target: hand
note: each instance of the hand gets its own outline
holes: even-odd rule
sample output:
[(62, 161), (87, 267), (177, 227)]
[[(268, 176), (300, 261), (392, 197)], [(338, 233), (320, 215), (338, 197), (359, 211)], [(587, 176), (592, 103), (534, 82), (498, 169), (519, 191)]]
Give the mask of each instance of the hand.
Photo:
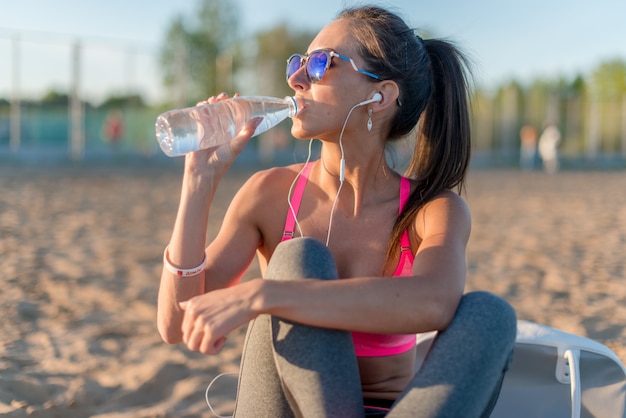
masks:
[(255, 279), (232, 287), (215, 290), (179, 303), (180, 308), (184, 311), (184, 315), (181, 328), (183, 341), (190, 350), (198, 351), (205, 354), (216, 354), (223, 348), (228, 333), (253, 319), (256, 315), (251, 308), (253, 299), (256, 294)]
[[(261, 122), (263, 118), (256, 118), (249, 121), (239, 133), (230, 141), (218, 146), (190, 153), (186, 155), (185, 166), (189, 168), (196, 173), (207, 175), (213, 187), (216, 187), (218, 182), (230, 167), (236, 158), (243, 150)], [(228, 99), (228, 95), (224, 92), (219, 95), (210, 97), (205, 101), (198, 102), (197, 106), (214, 103)], [(235, 94), (234, 98), (240, 95)]]

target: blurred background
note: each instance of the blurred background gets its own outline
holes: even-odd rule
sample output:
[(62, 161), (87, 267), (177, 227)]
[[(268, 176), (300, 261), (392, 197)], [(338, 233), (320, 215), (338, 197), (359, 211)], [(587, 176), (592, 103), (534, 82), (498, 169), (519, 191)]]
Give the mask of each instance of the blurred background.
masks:
[[(0, 161), (74, 161), (134, 158), (164, 159), (154, 138), (154, 119), (167, 109), (189, 106), (206, 97), (222, 92), (283, 97), (291, 92), (284, 80), (284, 60), (295, 51), (304, 52), (316, 33), (344, 7), (363, 4), (359, 1), (320, 0), (313, 2), (270, 0), (212, 0), (87, 2), (75, 0), (13, 2), (1, 0), (0, 23)], [(557, 145), (561, 167), (624, 167), (626, 158), (626, 51), (625, 2), (618, 0), (500, 2), (496, 0), (458, 1), (399, 0), (373, 3), (396, 10), (424, 37), (443, 37), (454, 41), (466, 51), (474, 63), (473, 116), (474, 165), (519, 166), (528, 170), (542, 167), (536, 144), (547, 122), (553, 122), (561, 135)], [(298, 145), (289, 135), (288, 121), (250, 144), (244, 158), (271, 162), (293, 154)]]
[[(295, 52), (305, 52), (316, 33), (344, 7), (362, 4), (363, 0), (124, 0), (0, 0), (0, 268), (3, 284), (0, 297), (0, 415), (9, 417), (184, 418), (209, 416), (204, 392), (219, 373), (237, 372), (245, 327), (232, 332), (220, 356), (207, 356), (162, 342), (155, 328), (157, 286), (163, 255), (177, 211), (183, 158), (167, 158), (158, 147), (154, 131), (155, 118), (166, 110), (188, 106), (219, 92), (282, 97), (291, 93), (284, 80), (285, 59)], [(474, 219), (468, 253), (468, 290), (489, 290), (507, 299), (517, 311), (518, 317), (589, 337), (609, 346), (626, 362), (626, 258), (626, 196), (623, 192), (626, 154), (626, 0), (529, 0), (513, 2), (497, 0), (370, 0), (398, 12), (424, 37), (443, 37), (454, 41), (466, 51), (473, 63), (473, 166), (487, 169), (470, 170), (466, 198)], [(211, 209), (207, 240), (216, 235), (229, 203), (248, 176), (262, 165), (289, 163), (306, 155), (306, 145), (290, 137), (288, 121), (250, 142), (234, 169), (222, 180)], [(222, 416), (231, 413), (235, 391), (216, 385), (210, 399)], [(260, 277), (258, 263), (253, 263), (244, 278)], [(563, 169), (558, 175), (546, 175), (541, 171)]]

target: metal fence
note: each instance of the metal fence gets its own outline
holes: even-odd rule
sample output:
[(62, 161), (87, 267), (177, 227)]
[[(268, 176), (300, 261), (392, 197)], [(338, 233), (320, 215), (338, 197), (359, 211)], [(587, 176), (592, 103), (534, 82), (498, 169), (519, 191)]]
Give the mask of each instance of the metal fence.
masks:
[[(45, 34), (21, 33), (0, 28), (0, 61), (8, 64), (0, 67), (0, 157), (22, 157), (35, 154), (40, 159), (57, 157), (78, 160), (91, 156), (141, 155), (150, 157), (160, 154), (154, 135), (154, 120), (164, 109), (159, 107), (166, 95), (160, 79), (155, 47), (118, 41), (82, 40)], [(562, 135), (558, 153), (567, 165), (626, 166), (626, 97), (602, 101), (590, 95), (572, 95), (546, 91), (540, 94), (521, 91), (517, 88), (503, 88), (493, 95), (479, 89), (472, 98), (472, 118), (474, 161), (481, 164), (518, 165), (522, 154), (520, 131), (524, 125), (531, 125), (539, 136), (545, 120), (554, 120)], [(287, 128), (284, 124), (278, 131), (268, 133), (251, 147), (252, 157), (266, 162), (298, 151), (302, 146), (288, 137)], [(68, 103), (60, 106), (44, 105), (33, 99), (33, 89), (36, 83), (32, 66), (43, 66), (51, 76), (49, 88), (68, 93)], [(107, 94), (134, 94), (145, 98), (148, 106), (124, 105), (120, 107), (104, 107), (96, 104)], [(108, 86), (102, 83), (103, 74), (118, 74)], [(119, 124), (119, 132), (114, 135), (109, 132), (116, 117)]]

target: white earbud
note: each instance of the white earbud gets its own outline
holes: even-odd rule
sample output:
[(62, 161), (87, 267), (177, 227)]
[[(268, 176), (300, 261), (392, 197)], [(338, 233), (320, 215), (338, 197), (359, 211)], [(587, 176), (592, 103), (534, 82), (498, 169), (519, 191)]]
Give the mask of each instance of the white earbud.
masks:
[[(353, 106), (348, 115), (348, 118), (346, 118), (346, 123), (352, 111), (357, 107), (380, 101), (382, 98), (382, 94), (376, 92), (372, 98), (359, 103)], [(343, 183), (345, 176), (345, 161), (343, 155), (343, 147), (341, 147), (342, 155), (340, 162), (340, 182)], [(340, 139), (340, 146), (341, 144), (341, 137)], [(345, 123), (343, 127), (345, 128)], [(342, 132), (343, 135), (343, 129)]]
[(381, 94), (377, 92), (377, 94), (376, 92), (372, 98), (373, 99), (366, 100), (357, 104), (356, 106), (360, 106), (376, 102), (378, 102), (383, 99)]

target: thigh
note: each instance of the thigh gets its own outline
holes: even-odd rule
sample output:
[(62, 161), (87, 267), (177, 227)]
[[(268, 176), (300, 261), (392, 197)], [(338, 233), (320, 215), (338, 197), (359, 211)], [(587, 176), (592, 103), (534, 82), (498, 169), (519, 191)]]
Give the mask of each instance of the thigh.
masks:
[[(363, 414), (362, 397), (358, 367), (350, 332), (313, 327), (273, 317), (262, 315), (251, 323), (244, 348), (235, 416), (278, 417), (300, 416), (309, 417), (340, 416), (345, 418), (356, 417), (361, 418)], [(272, 280), (308, 280), (313, 279), (330, 280), (337, 279), (337, 272), (331, 253), (321, 242), (308, 238), (299, 238), (281, 243), (276, 249), (266, 271), (266, 278)]]
[(271, 338), (270, 316), (262, 314), (249, 324), (242, 355), (234, 416), (238, 418), (270, 418), (283, 417), (287, 418), (295, 417), (284, 394), (274, 359)]
[(463, 296), (455, 317), (449, 327), (438, 334), (421, 368), (406, 389), (397, 400), (388, 417), (422, 417), (453, 416), (476, 417), (488, 416), (497, 399), (504, 374), (508, 366), (515, 341), (517, 325), (515, 313), (508, 303), (496, 296), (486, 292), (473, 292)]

